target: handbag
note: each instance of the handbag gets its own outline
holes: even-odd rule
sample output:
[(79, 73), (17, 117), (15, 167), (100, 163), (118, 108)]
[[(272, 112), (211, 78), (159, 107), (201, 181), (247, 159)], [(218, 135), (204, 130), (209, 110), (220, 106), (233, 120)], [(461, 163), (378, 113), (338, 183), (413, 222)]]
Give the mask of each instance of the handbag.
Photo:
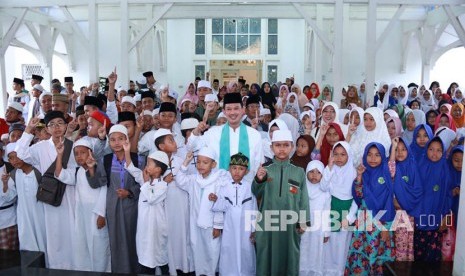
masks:
[[(56, 167), (56, 159), (43, 175), (40, 182), (38, 186), (38, 190), (36, 196), (37, 200), (56, 207), (60, 206), (66, 189), (66, 184), (62, 183), (62, 182), (55, 178), (54, 174)], [(66, 169), (71, 153), (73, 142), (65, 138), (64, 143), (64, 150), (62, 162), (63, 169)]]

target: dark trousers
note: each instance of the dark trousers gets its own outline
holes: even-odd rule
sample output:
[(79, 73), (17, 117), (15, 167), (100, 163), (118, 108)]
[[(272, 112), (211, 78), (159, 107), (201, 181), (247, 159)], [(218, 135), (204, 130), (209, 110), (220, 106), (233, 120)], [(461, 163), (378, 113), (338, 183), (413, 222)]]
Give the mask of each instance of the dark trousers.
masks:
[[(151, 275), (155, 275), (155, 271), (156, 267), (152, 268), (144, 266), (143, 265), (139, 263), (138, 270), (138, 274), (144, 274)], [(168, 263), (167, 265), (161, 266), (160, 267), (160, 268), (162, 275), (170, 275), (169, 272), (169, 268)]]

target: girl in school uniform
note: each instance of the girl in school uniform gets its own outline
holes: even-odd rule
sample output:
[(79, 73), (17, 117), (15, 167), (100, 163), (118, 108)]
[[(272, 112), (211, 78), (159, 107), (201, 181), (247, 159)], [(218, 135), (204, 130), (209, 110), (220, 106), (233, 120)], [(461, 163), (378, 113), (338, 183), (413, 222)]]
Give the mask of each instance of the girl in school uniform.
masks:
[[(358, 229), (354, 232), (349, 253), (346, 269), (346, 273), (360, 275), (383, 275), (383, 263), (394, 260), (394, 245), (390, 228), (395, 216), (393, 200), (393, 192), (392, 173), (390, 172), (384, 147), (381, 143), (371, 142), (366, 147), (363, 156), (363, 163), (357, 169), (357, 179), (354, 181), (353, 192), (354, 199), (357, 203), (360, 210), (367, 212), (371, 212), (371, 215), (359, 216), (358, 226), (364, 225), (364, 229)], [(366, 225), (367, 221), (360, 221), (369, 216), (375, 217), (379, 211), (387, 212), (377, 221), (372, 222), (371, 225)], [(379, 224), (383, 225), (384, 229), (380, 228)]]
[(433, 133), (430, 127), (426, 124), (421, 124), (416, 127), (413, 134), (413, 140), (411, 144), (410, 145), (410, 149), (412, 153), (415, 160), (420, 160), (426, 152), (426, 146), (429, 140), (433, 139)]
[(454, 218), (455, 224), (457, 226), (458, 210), (460, 195), (461, 176), (462, 170), (462, 162), (463, 158), (464, 146), (463, 145), (459, 145), (452, 148), (450, 153), (448, 161), (449, 161), (449, 169), (451, 178), (452, 192), (452, 202), (451, 207)]

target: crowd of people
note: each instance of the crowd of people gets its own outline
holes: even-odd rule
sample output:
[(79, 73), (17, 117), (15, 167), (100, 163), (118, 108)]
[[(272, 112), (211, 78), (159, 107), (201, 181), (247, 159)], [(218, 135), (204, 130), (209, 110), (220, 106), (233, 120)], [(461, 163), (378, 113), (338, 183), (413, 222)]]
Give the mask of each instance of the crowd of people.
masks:
[[(336, 92), (328, 85), (321, 88), (316, 82), (302, 88), (290, 77), (283, 83), (248, 84), (243, 78), (221, 87), (218, 80), (196, 80), (188, 84), (183, 96), (167, 85), (160, 85), (150, 70), (126, 87), (117, 87), (116, 69), (108, 77), (104, 88), (95, 83), (75, 91), (72, 77), (64, 78), (64, 88), (57, 78), (51, 82), (50, 92), (44, 89), (41, 76), (32, 75), (30, 92), (22, 79), (14, 78), (4, 118), (0, 119), (2, 187), (0, 195), (0, 249), (43, 251), (49, 268), (88, 271), (174, 275), (353, 275), (382, 275), (387, 261), (451, 261), (454, 253), (465, 131), (465, 115), (463, 94), (457, 83), (451, 83), (445, 94), (437, 81), (428, 86), (411, 83), (407, 86), (379, 83), (373, 99), (368, 99), (364, 84), (347, 86), (340, 92)], [(343, 93), (340, 103), (332, 102), (335, 93)]]

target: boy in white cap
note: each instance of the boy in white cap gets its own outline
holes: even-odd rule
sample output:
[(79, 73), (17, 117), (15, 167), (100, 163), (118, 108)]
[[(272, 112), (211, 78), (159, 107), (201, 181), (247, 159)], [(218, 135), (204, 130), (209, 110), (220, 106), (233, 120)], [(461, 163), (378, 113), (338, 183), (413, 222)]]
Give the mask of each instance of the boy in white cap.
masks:
[(75, 258), (75, 269), (86, 271), (110, 272), (110, 248), (108, 232), (108, 228), (106, 224), (106, 212), (107, 180), (103, 163), (97, 163), (93, 155), (91, 142), (85, 139), (80, 139), (73, 144), (74, 156), (79, 167), (76, 173), (75, 237), (75, 250), (74, 254)]
[(251, 220), (245, 219), (249, 214), (257, 210), (257, 202), (251, 191), (251, 182), (246, 181), (242, 178), (247, 174), (249, 162), (249, 158), (240, 152), (231, 156), (229, 171), (230, 177), (227, 178), (224, 186), (220, 187), (218, 195), (211, 194), (215, 202), (211, 211), (224, 212), (224, 227), (222, 235), (219, 269), (220, 274), (226, 276), (243, 275), (255, 275), (256, 260), (254, 244), (254, 234), (252, 233), (254, 226)]
[[(290, 163), (289, 156), (294, 147), (292, 135), (289, 130), (275, 130), (273, 134), (271, 147), (274, 154), (273, 159), (259, 167), (254, 181), (252, 185), (252, 192), (260, 203), (259, 210), (263, 217), (257, 224), (256, 240), (257, 256), (257, 275), (299, 275), (299, 253), (300, 235), (309, 223), (309, 205), (305, 174), (303, 169)], [(279, 212), (279, 219), (277, 215), (275, 212)]]
[[(128, 173), (126, 169), (126, 157), (124, 148), (124, 144), (128, 142), (128, 132), (125, 126), (119, 124), (111, 127), (109, 134), (109, 144), (113, 153), (104, 156), (104, 166), (106, 171), (108, 184), (106, 209), (107, 213), (107, 221), (110, 240), (111, 256), (111, 272), (116, 273), (137, 273), (138, 261), (136, 249), (136, 235), (138, 204), (140, 189), (140, 185), (133, 176)], [(139, 166), (137, 153), (130, 153), (130, 158), (134, 166)]]
[(176, 275), (178, 271), (185, 273), (194, 271), (192, 252), (189, 241), (189, 197), (187, 192), (179, 188), (176, 184), (176, 176), (182, 165), (183, 159), (175, 154), (177, 150), (177, 145), (171, 132), (167, 129), (161, 128), (155, 132), (153, 144), (155, 145), (156, 150), (160, 150), (168, 155), (168, 167), (164, 176), (164, 180), (169, 184), (166, 195), (165, 205), (165, 209), (167, 217), (167, 225), (170, 230), (168, 234), (168, 252), (170, 263), (171, 275)]
[[(38, 188), (38, 182), (41, 176), (40, 172), (29, 164), (18, 158), (16, 152), (16, 143), (11, 143), (6, 146), (5, 155), (10, 163), (14, 168), (8, 175), (8, 190), (5, 192), (11, 197), (17, 196), (16, 214), (18, 231), (18, 236), (20, 244), (19, 249), (22, 250), (46, 252), (46, 238), (44, 206), (43, 202), (37, 200), (36, 196), (36, 192)], [(3, 219), (8, 217), (5, 213), (0, 213)], [(11, 208), (10, 211), (14, 212), (16, 208)], [(47, 254), (45, 258), (48, 266)]]
[(130, 160), (130, 146), (128, 142), (124, 146), (126, 157), (126, 166), (129, 173), (137, 180), (142, 182), (138, 205), (136, 245), (139, 266), (137, 272), (141, 274), (149, 274), (154, 275), (156, 267), (160, 267), (162, 275), (169, 275), (167, 241), (168, 243), (168, 229), (167, 220), (164, 207), (167, 194), (167, 184), (162, 178), (169, 165), (169, 159), (167, 154), (161, 151), (156, 151), (148, 155), (147, 164), (143, 171), (135, 167)]
[(191, 242), (194, 259), (194, 264), (196, 275), (201, 275), (214, 276), (217, 270), (220, 251), (220, 236), (223, 225), (223, 214), (219, 212), (213, 212), (212, 210), (214, 195), (223, 183), (222, 179), (227, 178), (227, 172), (223, 170), (213, 170), (217, 167), (216, 159), (217, 159), (215, 151), (209, 147), (204, 147), (200, 149), (197, 159), (197, 173), (192, 175), (187, 175), (187, 167), (193, 158), (193, 154), (189, 152), (176, 177), (176, 185), (182, 189), (189, 193), (190, 209), (190, 230)]
[(216, 125), (216, 121), (220, 112), (219, 107), (218, 98), (216, 95), (212, 94), (207, 94), (205, 97), (205, 101), (206, 107), (204, 115), (203, 120), (206, 124), (210, 126), (214, 126)]

